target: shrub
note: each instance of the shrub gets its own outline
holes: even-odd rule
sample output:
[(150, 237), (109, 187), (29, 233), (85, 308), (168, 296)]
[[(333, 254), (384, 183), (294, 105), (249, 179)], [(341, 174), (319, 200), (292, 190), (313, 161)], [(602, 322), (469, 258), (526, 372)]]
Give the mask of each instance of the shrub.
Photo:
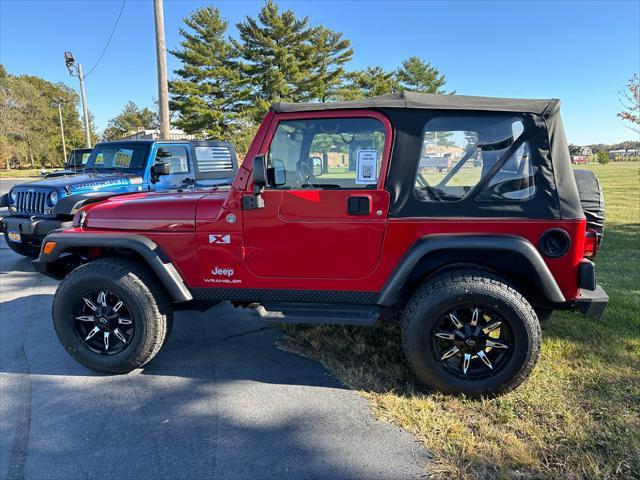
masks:
[(597, 159), (600, 164), (608, 164), (609, 162), (608, 154), (604, 150), (600, 150), (597, 155)]

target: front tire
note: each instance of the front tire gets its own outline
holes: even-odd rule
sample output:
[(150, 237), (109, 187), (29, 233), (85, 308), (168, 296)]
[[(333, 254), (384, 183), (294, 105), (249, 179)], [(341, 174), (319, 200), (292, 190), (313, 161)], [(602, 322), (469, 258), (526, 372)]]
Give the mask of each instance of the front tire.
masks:
[(37, 258), (39, 255), (40, 247), (28, 244), (21, 243), (17, 243), (12, 241), (8, 238), (8, 234), (4, 231), (4, 238), (6, 243), (12, 251), (20, 255), (30, 258)]
[(53, 303), (53, 323), (59, 339), (67, 352), (77, 361), (91, 370), (102, 373), (125, 374), (148, 363), (159, 351), (167, 338), (172, 322), (172, 310), (164, 295), (164, 290), (155, 277), (142, 265), (133, 261), (106, 257), (81, 266), (67, 275), (57, 289)]
[(419, 288), (408, 303), (403, 315), (402, 330), (403, 346), (407, 360), (420, 381), (431, 389), (449, 394), (464, 394), (469, 396), (494, 395), (506, 393), (519, 385), (529, 376), (535, 365), (539, 354), (541, 339), (540, 325), (533, 309), (526, 299), (496, 275), (482, 270), (459, 270), (442, 273), (430, 279)]

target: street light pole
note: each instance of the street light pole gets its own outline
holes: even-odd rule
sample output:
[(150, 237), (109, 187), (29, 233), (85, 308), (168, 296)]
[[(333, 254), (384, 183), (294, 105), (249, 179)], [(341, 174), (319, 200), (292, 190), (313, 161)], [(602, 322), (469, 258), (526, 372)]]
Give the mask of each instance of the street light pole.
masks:
[(81, 98), (82, 103), (85, 134), (86, 147), (91, 149), (91, 143), (89, 121), (88, 111), (84, 83), (84, 77), (81, 63), (76, 64), (73, 56), (71, 52), (65, 52), (64, 56), (66, 65), (70, 74), (78, 76), (80, 82)]
[(65, 139), (63, 122), (62, 113), (62, 105), (60, 101), (58, 101), (57, 106), (58, 107), (59, 119), (61, 134), (62, 141), (63, 155), (63, 165), (67, 160), (67, 156)]
[(157, 63), (158, 85), (160, 119), (161, 135), (161, 139), (169, 139), (169, 118), (168, 95), (167, 73), (166, 66), (166, 53), (164, 27), (163, 6), (163, 0), (154, 0), (154, 11), (155, 23), (156, 43)]
[(90, 128), (89, 123), (88, 111), (85, 91), (84, 82), (84, 78), (83, 73), (82, 66), (79, 62), (77, 66), (78, 75), (80, 83), (81, 97), (83, 112), (85, 134), (86, 148), (91, 148)]

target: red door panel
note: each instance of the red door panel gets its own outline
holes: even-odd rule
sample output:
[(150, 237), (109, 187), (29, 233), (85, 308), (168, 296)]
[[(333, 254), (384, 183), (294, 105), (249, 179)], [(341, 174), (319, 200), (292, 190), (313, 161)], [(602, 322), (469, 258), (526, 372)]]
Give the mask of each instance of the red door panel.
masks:
[[(243, 212), (244, 218), (245, 265), (256, 276), (267, 277), (357, 279), (364, 277), (374, 271), (378, 263), (386, 226), (386, 220), (390, 198), (388, 192), (381, 190), (370, 191), (356, 190), (272, 190), (264, 192), (265, 208)], [(370, 212), (366, 215), (352, 215), (348, 213), (347, 204), (350, 196), (367, 197), (370, 203)]]

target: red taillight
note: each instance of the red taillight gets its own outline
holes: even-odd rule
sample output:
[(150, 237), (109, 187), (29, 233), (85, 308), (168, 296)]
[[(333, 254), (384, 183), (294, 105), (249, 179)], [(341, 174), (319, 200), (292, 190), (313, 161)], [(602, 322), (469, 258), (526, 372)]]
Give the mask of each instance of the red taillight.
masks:
[(585, 236), (584, 251), (583, 256), (589, 258), (593, 258), (596, 256), (598, 249), (598, 238), (596, 230), (587, 230)]

